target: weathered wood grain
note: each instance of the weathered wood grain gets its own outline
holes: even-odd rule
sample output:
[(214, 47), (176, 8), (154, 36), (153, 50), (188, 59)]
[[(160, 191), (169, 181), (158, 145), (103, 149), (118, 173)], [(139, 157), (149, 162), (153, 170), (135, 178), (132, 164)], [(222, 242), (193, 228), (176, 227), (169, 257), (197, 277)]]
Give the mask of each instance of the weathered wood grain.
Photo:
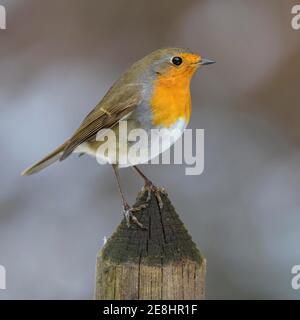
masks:
[[(115, 232), (110, 238), (97, 256), (96, 273), (95, 299), (102, 300), (112, 299), (119, 300), (148, 299), (152, 300), (181, 299), (204, 299), (206, 262), (195, 245), (167, 196), (162, 194), (163, 209), (159, 208), (156, 199), (152, 193), (149, 206), (137, 214), (138, 219), (148, 230), (143, 230), (135, 226), (128, 228), (124, 219)], [(136, 205), (144, 203), (146, 194), (139, 194)]]

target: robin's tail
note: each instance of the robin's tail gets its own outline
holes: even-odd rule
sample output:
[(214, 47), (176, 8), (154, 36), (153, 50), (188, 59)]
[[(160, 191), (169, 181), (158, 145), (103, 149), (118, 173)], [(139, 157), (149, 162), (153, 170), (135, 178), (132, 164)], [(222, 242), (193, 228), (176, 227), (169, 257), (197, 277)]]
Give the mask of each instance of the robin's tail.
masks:
[(66, 141), (65, 143), (60, 146), (51, 153), (41, 160), (32, 166), (28, 168), (21, 173), (22, 176), (27, 176), (38, 172), (47, 167), (58, 160), (59, 160), (62, 155), (64, 150), (67, 143)]

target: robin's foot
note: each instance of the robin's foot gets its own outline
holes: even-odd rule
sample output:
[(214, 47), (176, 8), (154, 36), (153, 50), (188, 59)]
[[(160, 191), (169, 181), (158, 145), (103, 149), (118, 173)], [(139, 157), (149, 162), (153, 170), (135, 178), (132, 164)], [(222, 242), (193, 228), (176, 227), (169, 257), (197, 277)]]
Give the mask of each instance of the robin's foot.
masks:
[(137, 218), (134, 214), (135, 213), (141, 210), (146, 208), (148, 206), (145, 204), (143, 204), (137, 207), (131, 207), (126, 203), (124, 203), (123, 207), (123, 211), (126, 222), (128, 227), (130, 227), (131, 224), (136, 224), (139, 228), (143, 229), (147, 229), (147, 228), (143, 226), (143, 224), (139, 222)]
[(143, 190), (147, 192), (147, 197), (146, 202), (149, 202), (151, 198), (151, 194), (152, 192), (155, 196), (158, 202), (159, 208), (162, 209), (163, 207), (163, 202), (161, 198), (161, 194), (166, 195), (167, 193), (165, 189), (160, 187), (156, 187), (151, 181), (146, 181), (145, 185), (143, 189)]

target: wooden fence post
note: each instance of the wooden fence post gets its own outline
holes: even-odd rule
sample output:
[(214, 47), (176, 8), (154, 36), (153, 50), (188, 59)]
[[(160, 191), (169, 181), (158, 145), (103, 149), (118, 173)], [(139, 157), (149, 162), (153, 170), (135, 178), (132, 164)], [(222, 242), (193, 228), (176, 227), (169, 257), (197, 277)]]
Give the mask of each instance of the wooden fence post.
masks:
[[(163, 208), (159, 208), (156, 198), (151, 193), (151, 199), (148, 207), (137, 214), (138, 219), (148, 230), (143, 230), (135, 226), (128, 228), (124, 219), (114, 233), (108, 240), (97, 256), (95, 298), (97, 300), (142, 300), (191, 299), (200, 300), (204, 298), (206, 262), (195, 245), (167, 196), (162, 194)], [(146, 195), (141, 193), (138, 197), (136, 205), (144, 203)]]

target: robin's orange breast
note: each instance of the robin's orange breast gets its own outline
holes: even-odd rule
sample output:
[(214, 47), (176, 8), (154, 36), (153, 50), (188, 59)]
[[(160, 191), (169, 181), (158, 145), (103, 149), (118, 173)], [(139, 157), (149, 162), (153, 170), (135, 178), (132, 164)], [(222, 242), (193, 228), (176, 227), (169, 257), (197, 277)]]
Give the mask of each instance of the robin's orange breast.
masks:
[(180, 76), (175, 77), (169, 76), (160, 76), (154, 81), (153, 92), (150, 104), (152, 112), (152, 122), (154, 126), (169, 128), (173, 125), (180, 119), (184, 120), (186, 124), (189, 122), (191, 111), (190, 79), (191, 77), (188, 73)]

